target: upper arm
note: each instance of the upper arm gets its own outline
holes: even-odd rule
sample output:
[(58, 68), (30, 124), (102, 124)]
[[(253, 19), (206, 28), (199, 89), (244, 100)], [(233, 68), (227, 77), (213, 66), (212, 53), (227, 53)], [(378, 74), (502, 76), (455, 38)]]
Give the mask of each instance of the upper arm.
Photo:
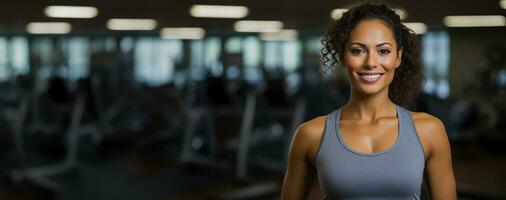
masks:
[(317, 123), (323, 119), (317, 118), (300, 126), (295, 133), (291, 143), (288, 158), (288, 162), (282, 190), (281, 199), (288, 199), (292, 200), (302, 199), (306, 199), (310, 191), (314, 179), (315, 173), (313, 162), (313, 158), (320, 141), (323, 130), (323, 124)]
[(456, 199), (456, 188), (452, 165), (451, 150), (449, 141), (443, 123), (437, 118), (425, 113), (417, 113), (414, 118), (417, 130), (426, 152), (426, 176), (431, 198), (435, 200), (444, 199), (444, 200), (451, 199)]

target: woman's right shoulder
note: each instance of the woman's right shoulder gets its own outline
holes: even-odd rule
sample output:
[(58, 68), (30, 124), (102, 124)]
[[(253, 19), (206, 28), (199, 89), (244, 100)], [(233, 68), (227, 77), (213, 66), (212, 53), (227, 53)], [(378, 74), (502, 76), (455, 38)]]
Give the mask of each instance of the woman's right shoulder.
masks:
[(322, 134), (325, 126), (326, 116), (320, 116), (305, 122), (299, 126), (297, 130), (297, 134), (299, 134), (303, 137), (321, 137)]
[(315, 159), (322, 140), (323, 134), (325, 128), (326, 120), (326, 116), (319, 116), (304, 123), (299, 126), (296, 131), (292, 141), (292, 146), (296, 146), (299, 150), (305, 153), (309, 161), (313, 162)]

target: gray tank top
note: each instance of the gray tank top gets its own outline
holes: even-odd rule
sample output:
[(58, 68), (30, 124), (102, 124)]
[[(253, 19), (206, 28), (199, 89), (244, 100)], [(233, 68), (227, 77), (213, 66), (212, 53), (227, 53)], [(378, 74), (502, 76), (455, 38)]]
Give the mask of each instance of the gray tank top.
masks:
[(368, 154), (357, 152), (345, 144), (339, 133), (339, 123), (341, 108), (327, 115), (325, 127), (321, 144), (315, 162), (322, 199), (338, 199), (371, 200), (420, 199), (425, 162), (423, 148), (416, 132), (410, 112), (401, 106), (396, 105), (398, 121), (398, 136), (394, 144), (386, 150), (381, 152)]

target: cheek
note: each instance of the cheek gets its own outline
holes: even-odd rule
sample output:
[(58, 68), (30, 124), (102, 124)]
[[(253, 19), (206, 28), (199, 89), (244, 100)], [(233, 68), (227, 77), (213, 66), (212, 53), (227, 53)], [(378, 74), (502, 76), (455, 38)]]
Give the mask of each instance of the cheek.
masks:
[(393, 67), (387, 70), (389, 71), (384, 75), (385, 77), (384, 76), (385, 80), (385, 83), (389, 85), (391, 84), (394, 78), (395, 74), (396, 68)]
[(397, 58), (394, 56), (391, 56), (383, 58), (381, 62), (383, 67), (385, 67), (388, 71), (393, 70), (396, 68), (397, 64)]
[(356, 68), (360, 68), (364, 63), (364, 58), (350, 55), (345, 55), (344, 59), (344, 63), (346, 67)]

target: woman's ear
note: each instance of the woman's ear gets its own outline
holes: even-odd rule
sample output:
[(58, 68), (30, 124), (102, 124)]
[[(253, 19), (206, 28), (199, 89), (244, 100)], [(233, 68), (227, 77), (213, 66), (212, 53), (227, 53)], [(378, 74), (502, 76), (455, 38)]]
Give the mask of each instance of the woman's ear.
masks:
[(404, 48), (400, 48), (398, 52), (397, 51), (396, 66), (395, 68), (399, 67), (402, 61), (403, 49)]

